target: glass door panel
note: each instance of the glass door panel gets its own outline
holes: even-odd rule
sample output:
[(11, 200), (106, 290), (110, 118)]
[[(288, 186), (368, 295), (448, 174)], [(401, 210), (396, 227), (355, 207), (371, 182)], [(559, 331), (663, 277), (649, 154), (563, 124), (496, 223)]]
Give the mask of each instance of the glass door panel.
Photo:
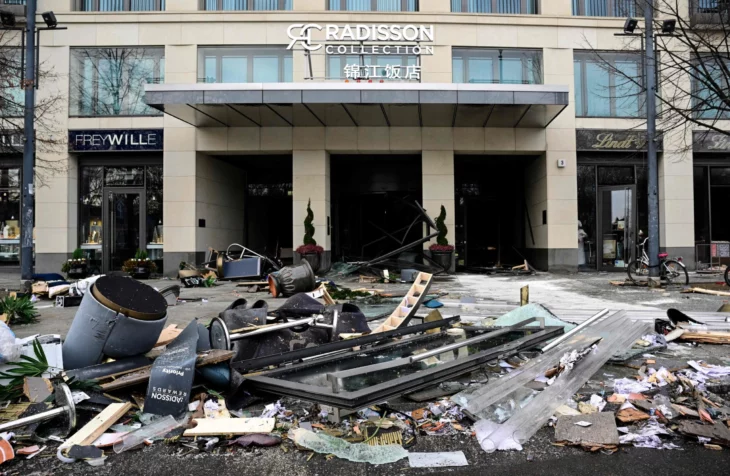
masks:
[(144, 195), (143, 190), (105, 190), (105, 219), (104, 232), (106, 236), (105, 242), (109, 244), (105, 249), (106, 253), (104, 266), (106, 271), (114, 271), (121, 270), (125, 261), (134, 257), (137, 250), (141, 248), (143, 226), (141, 220), (145, 215), (143, 199)]
[(635, 195), (634, 186), (627, 186), (623, 187), (599, 188), (599, 208), (598, 213), (601, 244), (599, 248), (601, 269), (625, 269), (633, 258), (635, 254), (634, 246), (635, 242)]

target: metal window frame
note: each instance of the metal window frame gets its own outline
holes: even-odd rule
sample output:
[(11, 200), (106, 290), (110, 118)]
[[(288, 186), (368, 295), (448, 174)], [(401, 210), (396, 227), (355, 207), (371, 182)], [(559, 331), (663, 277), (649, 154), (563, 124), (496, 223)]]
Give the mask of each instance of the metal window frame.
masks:
[(277, 82), (283, 83), (286, 76), (285, 59), (292, 58), (292, 68), (293, 66), (293, 55), (291, 50), (287, 50), (284, 45), (241, 46), (227, 45), (222, 46), (199, 46), (197, 51), (198, 83), (205, 82), (205, 58), (214, 56), (212, 55), (205, 56), (205, 50), (215, 51), (216, 65), (216, 79), (215, 83), (222, 83), (222, 63), (223, 53), (227, 51), (233, 52), (238, 51), (242, 53), (237, 56), (246, 57), (246, 83), (253, 83), (254, 72), (253, 59), (256, 56), (254, 52), (264, 51), (271, 52), (270, 56), (276, 56), (278, 61), (278, 75)]
[[(74, 0), (73, 7), (73, 11), (90, 12), (99, 12), (100, 4), (100, 0), (89, 0), (93, 3), (90, 9), (85, 9), (84, 6), (87, 0)], [(131, 4), (132, 0), (123, 0), (123, 6), (121, 10), (112, 10), (108, 11), (106, 10), (102, 11), (112, 13), (118, 11), (140, 11), (138, 10), (131, 10)], [(165, 0), (153, 0), (155, 5), (155, 10), (141, 10), (144, 11), (165, 11)]]
[[(520, 0), (520, 12), (516, 14), (539, 14), (541, 10), (540, 0)], [(461, 10), (455, 13), (473, 13), (496, 14), (512, 14), (510, 13), (505, 13), (499, 12), (499, 0), (491, 0), (490, 8), (490, 12), (470, 12), (468, 6), (470, 0), (461, 0)], [(535, 13), (528, 13), (528, 7), (532, 3), (535, 7)], [(452, 6), (454, 5), (452, 1)]]
[[(329, 388), (287, 381), (276, 377), (299, 369), (315, 367), (321, 364), (348, 358), (355, 358), (363, 353), (378, 352), (382, 349), (378, 347), (365, 351), (359, 350), (293, 366), (286, 368), (248, 377), (247, 380), (253, 389), (330, 405), (340, 408), (357, 409), (406, 393), (416, 391), (471, 371), (495, 359), (507, 357), (563, 334), (564, 327), (553, 327), (520, 329), (513, 332), (524, 332), (524, 336), (508, 343), (428, 369), (352, 392), (342, 391), (336, 393)], [(412, 345), (413, 343), (433, 339), (434, 335), (429, 335), (417, 338), (405, 340), (395, 343), (393, 347)], [(434, 336), (447, 335), (442, 333)]]
[(277, 8), (273, 10), (260, 10), (254, 9), (254, 0), (246, 0), (245, 7), (239, 10), (223, 10), (223, 0), (216, 0), (216, 9), (207, 9), (207, 0), (199, 0), (199, 10), (204, 11), (281, 11), (288, 11), (291, 9), (285, 8), (288, 0), (278, 0), (277, 4), (278, 4)]
[[(157, 46), (108, 46), (106, 47), (70, 47), (69, 79), (69, 117), (77, 118), (94, 117), (92, 118), (105, 117), (162, 117), (161, 113), (153, 108), (147, 106), (150, 112), (146, 114), (129, 114), (127, 110), (127, 114), (98, 114), (99, 89), (98, 68), (98, 63), (101, 58), (96, 53), (92, 59), (97, 65), (93, 68), (91, 80), (93, 91), (90, 96), (91, 103), (91, 114), (83, 114), (83, 97), (79, 97), (74, 90), (78, 80), (84, 81), (83, 74), (83, 57), (75, 57), (74, 52), (77, 51), (123, 49), (140, 49), (146, 51), (152, 51), (154, 54), (148, 57), (158, 61), (156, 66), (157, 74), (156, 79), (164, 78), (164, 68), (161, 63), (165, 60), (165, 48)], [(71, 110), (71, 106), (75, 101), (78, 114), (73, 114)], [(74, 71), (74, 65), (81, 68)]]
[[(595, 3), (603, 2), (606, 6), (606, 15), (603, 17), (618, 17), (639, 16), (643, 16), (643, 11), (639, 2), (635, 0), (590, 0)], [(586, 0), (578, 0), (576, 4), (575, 0), (573, 1), (573, 16), (594, 16), (586, 14)], [(634, 3), (634, 10), (632, 12), (624, 8), (625, 4)]]
[[(381, 12), (377, 7), (378, 0), (370, 0), (371, 6), (371, 10), (351, 10), (347, 8), (347, 0), (339, 0), (340, 6), (339, 10), (334, 10), (330, 9), (331, 1), (327, 0), (327, 10), (332, 11), (364, 11)], [(420, 11), (419, 1), (415, 0), (414, 10), (409, 9), (408, 6), (409, 0), (400, 0), (401, 6), (400, 12), (416, 12)], [(382, 12), (388, 13), (396, 13), (398, 12), (386, 11)]]
[[(609, 110), (610, 112), (608, 116), (594, 116), (588, 114), (588, 91), (587, 70), (586, 66), (590, 63), (598, 63), (594, 60), (594, 56), (591, 52), (575, 50), (574, 55), (574, 63), (578, 61), (581, 65), (580, 75), (578, 75), (580, 82), (580, 93), (582, 97), (582, 111), (576, 110), (576, 117), (583, 118), (608, 118), (631, 119), (642, 119), (646, 117), (646, 113), (645, 108), (638, 104), (637, 116), (616, 116), (616, 97), (609, 97), (605, 99), (609, 101)], [(610, 56), (605, 59), (613, 65), (620, 56), (630, 57), (636, 54), (642, 80), (642, 88), (645, 88), (644, 69), (643, 59), (640, 52), (618, 52), (607, 51), (599, 53)], [(616, 74), (609, 70), (609, 93), (615, 90), (615, 80)], [(575, 88), (576, 94), (578, 94), (578, 88)]]
[(540, 65), (539, 76), (540, 82), (536, 83), (526, 82), (523, 80), (521, 84), (544, 84), (543, 57), (543, 50), (532, 48), (473, 48), (475, 47), (463, 48), (459, 47), (452, 49), (452, 63), (455, 58), (459, 58), (463, 63), (462, 69), (463, 71), (462, 83), (471, 84), (468, 80), (469, 76), (469, 72), (468, 59), (484, 57), (492, 59), (492, 74), (493, 78), (498, 78), (491, 84), (517, 84), (515, 83), (503, 83), (502, 76), (502, 59), (504, 59), (505, 53), (518, 53), (521, 57), (522, 78), (528, 78), (533, 75), (534, 71), (527, 66), (527, 58), (526, 54), (537, 54), (540, 58)]

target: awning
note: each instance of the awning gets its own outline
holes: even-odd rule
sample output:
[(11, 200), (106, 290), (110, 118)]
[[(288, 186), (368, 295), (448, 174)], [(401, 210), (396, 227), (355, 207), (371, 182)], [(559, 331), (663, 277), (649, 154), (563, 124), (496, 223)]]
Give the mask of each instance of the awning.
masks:
[(569, 104), (569, 86), (553, 85), (470, 84), (434, 83), (356, 83), (308, 82), (302, 83), (175, 84), (149, 84), (145, 86), (145, 101), (151, 106), (194, 126), (205, 127), (344, 127), (497, 127), (544, 128)]

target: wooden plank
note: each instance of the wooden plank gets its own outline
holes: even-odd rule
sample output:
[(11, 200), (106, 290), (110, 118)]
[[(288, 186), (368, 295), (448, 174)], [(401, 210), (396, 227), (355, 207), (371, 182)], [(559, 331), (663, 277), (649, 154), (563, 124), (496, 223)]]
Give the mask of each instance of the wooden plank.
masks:
[(205, 436), (228, 435), (241, 435), (255, 433), (269, 433), (274, 430), (275, 422), (275, 418), (230, 418), (210, 419), (206, 418), (204, 419), (194, 419), (195, 427), (184, 432), (183, 436)]
[(681, 292), (686, 292), (703, 294), (719, 296), (730, 296), (730, 292), (720, 291), (710, 289), (706, 289), (697, 287), (693, 287)]
[[(150, 378), (151, 366), (143, 370), (125, 375), (117, 379), (107, 383), (101, 384), (102, 391), (111, 391), (146, 382)], [(203, 353), (199, 354), (196, 361), (196, 367), (205, 366), (229, 360), (235, 355), (234, 351), (216, 349)]]
[(85, 446), (89, 445), (98, 439), (103, 433), (132, 408), (132, 404), (128, 402), (124, 403), (113, 403), (108, 406), (81, 429), (63, 443), (63, 448), (69, 448), (74, 445)]

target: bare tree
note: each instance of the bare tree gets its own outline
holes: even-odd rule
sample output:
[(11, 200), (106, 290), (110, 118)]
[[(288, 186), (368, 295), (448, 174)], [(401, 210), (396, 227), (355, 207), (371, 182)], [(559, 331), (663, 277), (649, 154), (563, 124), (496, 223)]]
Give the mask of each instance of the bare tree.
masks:
[[(701, 128), (721, 134), (730, 136), (730, 130), (722, 128), (718, 121), (730, 119), (730, 44), (727, 39), (730, 32), (730, 0), (691, 0), (683, 2), (678, 0), (636, 0), (636, 15), (640, 15), (647, 1), (653, 1), (655, 5), (655, 31), (660, 31), (663, 19), (676, 20), (676, 30), (673, 36), (656, 36), (658, 90), (654, 91), (659, 109), (657, 128), (665, 134), (671, 131)], [(590, 50), (602, 68), (617, 78), (615, 84), (605, 87), (605, 97), (624, 101), (637, 100), (641, 110), (645, 110), (644, 99), (646, 93), (643, 69), (640, 74), (627, 70), (611, 60), (611, 53), (599, 50), (588, 42)], [(641, 54), (641, 38), (628, 36), (621, 53), (638, 55), (639, 61), (643, 61)], [(692, 148), (690, 142), (683, 145), (687, 148)], [(688, 2), (690, 6), (690, 12), (685, 11)]]
[[(24, 130), (25, 98), (24, 83), (24, 60), (20, 44), (21, 32), (13, 30), (0, 30), (0, 154), (17, 154), (23, 152), (24, 136), (29, 133)], [(65, 129), (57, 119), (57, 114), (64, 112), (66, 98), (64, 94), (52, 92), (48, 94), (36, 94), (35, 115), (35, 133), (36, 155), (35, 167), (36, 183), (42, 186), (48, 176), (61, 172), (65, 167), (58, 161), (44, 158), (45, 154), (56, 155), (64, 151), (66, 144)], [(37, 79), (41, 86), (52, 85), (57, 78), (56, 74), (41, 61), (37, 75)], [(25, 81), (25, 85), (32, 85), (32, 81)]]
[(70, 80), (71, 88), (71, 115), (113, 116), (118, 115), (140, 115), (157, 113), (143, 101), (145, 83), (159, 82), (164, 73), (163, 52), (162, 48), (97, 48), (73, 49), (71, 56), (72, 63)]

